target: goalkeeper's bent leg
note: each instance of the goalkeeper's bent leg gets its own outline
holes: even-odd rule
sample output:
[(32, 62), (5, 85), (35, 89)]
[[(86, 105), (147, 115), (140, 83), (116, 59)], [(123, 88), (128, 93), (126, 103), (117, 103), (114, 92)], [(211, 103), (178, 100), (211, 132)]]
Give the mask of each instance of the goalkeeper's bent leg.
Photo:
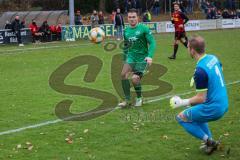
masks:
[(198, 123), (198, 124), (203, 131), (208, 135), (209, 139), (212, 139), (212, 134), (209, 128), (208, 123)]
[(211, 138), (207, 135), (208, 134), (204, 132), (197, 122), (192, 121), (188, 121), (187, 118), (188, 117), (185, 117), (183, 113), (180, 113), (177, 117), (176, 115), (176, 119), (181, 126), (190, 134), (195, 137), (206, 142), (209, 139), (207, 138)]

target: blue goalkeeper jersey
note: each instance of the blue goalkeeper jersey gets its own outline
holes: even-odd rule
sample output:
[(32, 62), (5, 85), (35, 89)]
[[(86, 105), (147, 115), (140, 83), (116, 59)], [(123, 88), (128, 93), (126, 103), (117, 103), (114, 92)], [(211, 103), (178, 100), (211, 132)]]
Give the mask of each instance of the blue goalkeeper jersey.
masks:
[(207, 106), (212, 107), (218, 107), (219, 109), (226, 110), (228, 107), (228, 99), (226, 85), (224, 80), (224, 76), (222, 70), (222, 66), (220, 62), (216, 56), (208, 54), (204, 54), (199, 60), (196, 66), (196, 69), (194, 75), (194, 79), (197, 91), (206, 91), (207, 89), (207, 98), (205, 103), (203, 103)]

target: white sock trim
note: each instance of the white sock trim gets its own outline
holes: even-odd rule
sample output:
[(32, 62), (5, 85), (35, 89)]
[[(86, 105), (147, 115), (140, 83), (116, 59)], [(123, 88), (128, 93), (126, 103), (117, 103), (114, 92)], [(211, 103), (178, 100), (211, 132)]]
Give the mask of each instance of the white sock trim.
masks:
[(203, 141), (206, 142), (207, 142), (208, 138), (208, 135), (205, 134), (203, 138)]

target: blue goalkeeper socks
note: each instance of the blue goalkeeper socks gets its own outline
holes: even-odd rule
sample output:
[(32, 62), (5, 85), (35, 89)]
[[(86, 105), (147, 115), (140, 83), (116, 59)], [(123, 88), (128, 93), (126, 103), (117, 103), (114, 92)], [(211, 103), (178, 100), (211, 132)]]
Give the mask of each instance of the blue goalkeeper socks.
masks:
[(212, 139), (212, 135), (210, 130), (208, 126), (208, 123), (198, 123), (198, 124), (202, 130), (203, 130), (205, 134), (207, 134), (209, 139)]

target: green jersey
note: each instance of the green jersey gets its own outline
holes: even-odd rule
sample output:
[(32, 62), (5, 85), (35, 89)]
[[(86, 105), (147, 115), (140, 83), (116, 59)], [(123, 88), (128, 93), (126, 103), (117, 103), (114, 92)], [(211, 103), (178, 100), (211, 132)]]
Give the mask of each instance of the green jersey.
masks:
[(155, 40), (151, 32), (147, 26), (143, 24), (137, 24), (137, 26), (133, 28), (129, 27), (126, 28), (124, 32), (124, 40), (125, 44), (124, 49), (124, 60), (126, 60), (129, 58), (134, 59), (134, 61), (141, 61), (145, 58), (147, 57), (151, 57), (152, 58), (154, 54), (156, 46)]

